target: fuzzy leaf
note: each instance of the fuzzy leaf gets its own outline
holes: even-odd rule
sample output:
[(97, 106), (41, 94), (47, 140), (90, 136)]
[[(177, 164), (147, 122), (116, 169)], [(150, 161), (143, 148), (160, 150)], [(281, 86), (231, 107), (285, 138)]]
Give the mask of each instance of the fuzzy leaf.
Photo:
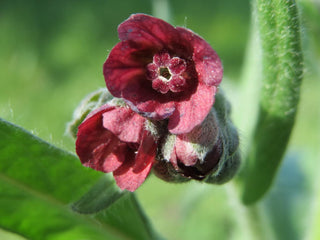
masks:
[(121, 191), (116, 185), (114, 180), (110, 174), (106, 174), (105, 177), (101, 178), (81, 199), (74, 203), (71, 206), (74, 211), (84, 214), (89, 214), (96, 213), (108, 207), (116, 201), (126, 193), (125, 191)]
[(294, 124), (299, 99), (303, 68), (303, 63), (300, 39), (300, 27), (297, 6), (294, 0), (257, 0), (256, 4), (258, 15), (261, 44), (262, 44), (263, 81), (259, 109), (259, 115), (250, 149), (242, 175), (244, 180), (242, 201), (246, 204), (252, 204), (261, 198), (271, 185), (283, 156)]
[[(35, 240), (52, 239), (88, 239), (92, 240), (109, 239), (155, 239), (148, 222), (133, 196), (124, 198), (117, 204), (112, 204), (109, 208), (102, 211), (97, 215), (81, 215), (71, 210), (69, 203), (82, 197), (104, 174), (82, 166), (76, 156), (53, 146), (45, 142), (26, 131), (12, 124), (0, 119), (0, 223), (0, 228), (16, 233), (26, 238)], [(103, 177), (108, 181), (100, 180), (97, 185), (103, 183), (106, 189), (100, 188), (102, 198), (92, 202), (92, 207), (87, 201), (78, 202), (77, 209), (101, 210), (112, 203), (118, 195), (119, 191), (114, 189), (114, 184), (109, 186), (111, 179)]]

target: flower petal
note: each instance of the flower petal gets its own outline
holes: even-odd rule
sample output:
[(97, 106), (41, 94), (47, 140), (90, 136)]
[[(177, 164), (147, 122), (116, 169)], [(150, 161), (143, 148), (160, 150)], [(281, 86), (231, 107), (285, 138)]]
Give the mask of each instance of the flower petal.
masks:
[(176, 105), (176, 109), (169, 119), (168, 127), (169, 131), (173, 134), (181, 134), (190, 132), (194, 127), (202, 123), (202, 122), (208, 114), (214, 102), (214, 96), (216, 91), (216, 87), (213, 87), (202, 84), (199, 83), (197, 88), (194, 94), (190, 98), (177, 103)]
[(128, 190), (132, 192), (136, 190), (145, 180), (148, 175), (149, 174), (155, 159), (156, 153), (157, 145), (153, 138), (150, 134), (145, 131), (142, 141), (135, 159), (133, 160), (131, 155), (130, 161), (127, 159), (122, 166), (113, 172), (114, 177), (117, 184), (122, 190), (124, 189)]
[(186, 70), (187, 66), (187, 65), (185, 60), (178, 57), (174, 57), (170, 60), (169, 67), (169, 68), (171, 72), (172, 73), (178, 75), (176, 74), (180, 74)]
[(146, 68), (147, 68), (146, 76), (148, 80), (152, 80), (156, 79), (159, 75), (158, 71), (158, 67), (157, 65), (153, 63), (149, 63)]
[(196, 153), (193, 148), (192, 143), (188, 141), (188, 139), (186, 135), (180, 135), (176, 137), (175, 150), (176, 156), (179, 162), (183, 163), (186, 166), (191, 166), (195, 165), (198, 160), (198, 157)]
[(113, 154), (113, 152), (117, 147), (118, 143), (119, 145), (119, 141), (114, 135), (110, 135), (108, 139), (105, 139), (106, 143), (101, 143), (100, 145), (93, 149), (92, 154), (92, 158), (90, 158), (88, 162), (83, 163), (84, 166), (89, 167), (98, 171), (107, 172), (105, 173), (110, 172), (116, 169), (122, 164), (123, 158), (117, 156)]
[(186, 89), (187, 87), (186, 81), (183, 77), (175, 75), (174, 75), (169, 83), (169, 87), (172, 92), (180, 92)]
[[(164, 102), (167, 107), (168, 98), (152, 88), (152, 81), (147, 80), (147, 68), (146, 66), (148, 61), (146, 56), (150, 55), (150, 63), (152, 60), (152, 54), (146, 53), (143, 48), (137, 49), (130, 47), (124, 47), (124, 45), (131, 45), (127, 42), (119, 42), (112, 50), (104, 65), (104, 76), (107, 87), (111, 94), (117, 97), (125, 99), (134, 105), (139, 105), (141, 102), (143, 107), (145, 102), (149, 107), (154, 104), (149, 102)], [(162, 112), (168, 112), (163, 110), (154, 110), (153, 108), (152, 112), (157, 112), (160, 118), (164, 119)], [(136, 111), (138, 112), (146, 110), (138, 107)], [(137, 57), (138, 52), (143, 56)]]
[(161, 76), (157, 78), (158, 79), (153, 80), (152, 85), (153, 89), (154, 89), (162, 93), (163, 94), (167, 93), (169, 90), (169, 88), (168, 83), (162, 80), (161, 81)]
[(123, 163), (125, 160), (126, 152), (128, 149), (127, 145), (124, 143), (119, 143), (118, 141), (118, 147), (115, 149), (104, 159), (103, 160), (102, 170), (101, 171), (108, 173), (108, 172), (112, 172), (119, 168)]
[(223, 74), (223, 70), (221, 62), (219, 57), (217, 54), (207, 42), (199, 36), (194, 33), (190, 30), (180, 27), (176, 27), (177, 31), (181, 34), (181, 36), (185, 41), (190, 42), (190, 44), (193, 48), (193, 54), (192, 58), (195, 63), (196, 71), (198, 72), (198, 76), (199, 82), (202, 82), (210, 86), (218, 86), (222, 79)]
[(106, 112), (103, 115), (103, 127), (107, 129), (120, 139), (122, 141), (128, 143), (136, 143), (140, 142), (141, 138), (142, 131), (144, 127), (145, 120), (144, 118), (127, 107), (122, 107), (120, 108), (116, 108)]
[(127, 104), (131, 107), (131, 109), (145, 117), (157, 120), (162, 120), (167, 118), (171, 116), (175, 110), (175, 104), (173, 101), (165, 103), (157, 101), (159, 100), (157, 99), (150, 99), (136, 103), (135, 104), (127, 100)]
[[(142, 48), (136, 48), (132, 46), (127, 42), (120, 42), (112, 49), (106, 61), (103, 66), (103, 72), (105, 79), (106, 85), (109, 90), (111, 94), (117, 97), (122, 97), (122, 90), (126, 88), (130, 88), (131, 85), (136, 85), (140, 86), (142, 92), (145, 88), (145, 85), (141, 84), (141, 80), (145, 82), (145, 65), (148, 61), (152, 61), (152, 53), (148, 53)], [(144, 55), (144, 57), (139, 59), (138, 54)], [(150, 55), (150, 60), (146, 59), (148, 55)]]
[(161, 53), (163, 54), (155, 54), (153, 58), (153, 62), (158, 66), (166, 66), (168, 65), (170, 61), (170, 57), (169, 53), (165, 52)]
[(103, 172), (103, 164), (104, 160), (114, 149), (117, 146), (118, 140), (112, 133), (104, 128), (102, 124), (102, 114), (114, 108), (107, 105), (105, 105), (89, 114), (88, 116), (80, 125), (78, 129), (76, 144), (76, 151), (83, 165), (90, 167)]
[(115, 96), (115, 97), (124, 98), (130, 106), (135, 111), (139, 113), (146, 113), (143, 115), (149, 117), (154, 116), (155, 119), (164, 119), (171, 115), (174, 110), (174, 101), (168, 101), (172, 98), (163, 95), (152, 88), (152, 81), (147, 79), (146, 67), (133, 66), (128, 59), (130, 65), (122, 64), (121, 61), (118, 61), (117, 56), (126, 55), (126, 53), (122, 54), (120, 50), (118, 52), (117, 48), (121, 49), (121, 44), (127, 44), (123, 42), (118, 44), (114, 49), (117, 53), (114, 57), (112, 50), (104, 65), (104, 75), (107, 87), (111, 94)]
[(133, 14), (125, 21), (119, 25), (118, 30), (120, 40), (123, 41), (129, 40), (142, 45), (149, 46), (156, 49), (161, 50), (165, 46), (173, 49), (172, 43), (179, 42), (179, 36), (175, 28), (169, 24), (162, 20), (148, 15), (142, 14)]

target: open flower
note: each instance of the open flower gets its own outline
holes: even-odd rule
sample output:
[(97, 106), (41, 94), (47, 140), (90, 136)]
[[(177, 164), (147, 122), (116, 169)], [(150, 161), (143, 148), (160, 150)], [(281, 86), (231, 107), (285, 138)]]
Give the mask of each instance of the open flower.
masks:
[(172, 134), (181, 134), (189, 132), (203, 121), (208, 114), (214, 102), (216, 90), (222, 78), (223, 70), (219, 57), (206, 41), (188, 29), (180, 27), (174, 27), (159, 19), (143, 14), (135, 14), (118, 26), (118, 31), (121, 42), (112, 49), (104, 65), (104, 74), (107, 87), (114, 96), (123, 98), (132, 109), (146, 117), (158, 120), (169, 119), (168, 128)]
[(129, 108), (125, 107), (111, 106), (106, 104), (89, 114), (79, 127), (76, 142), (76, 151), (83, 165), (105, 173), (112, 172), (118, 186), (122, 189), (126, 189), (130, 191), (134, 191), (144, 182), (150, 171), (155, 160), (157, 145), (155, 140), (151, 133), (145, 129), (145, 123), (146, 119), (134, 112)]

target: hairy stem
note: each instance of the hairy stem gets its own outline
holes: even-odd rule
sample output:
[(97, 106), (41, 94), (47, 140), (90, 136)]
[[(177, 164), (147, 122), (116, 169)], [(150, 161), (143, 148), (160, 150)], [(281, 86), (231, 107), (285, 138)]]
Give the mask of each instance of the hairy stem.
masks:
[(230, 185), (226, 187), (230, 202), (232, 206), (235, 210), (235, 219), (238, 224), (238, 230), (236, 230), (238, 235), (236, 239), (255, 240), (259, 239), (260, 240), (271, 240), (275, 239), (274, 233), (272, 229), (269, 221), (266, 214), (265, 210), (261, 204), (256, 204), (248, 206), (244, 206), (237, 197), (237, 189), (235, 185), (230, 184)]

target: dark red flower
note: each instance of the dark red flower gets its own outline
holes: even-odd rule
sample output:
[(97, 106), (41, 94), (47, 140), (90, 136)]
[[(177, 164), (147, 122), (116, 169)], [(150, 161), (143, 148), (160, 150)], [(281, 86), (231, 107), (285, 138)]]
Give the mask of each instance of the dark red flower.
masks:
[(153, 136), (145, 128), (145, 123), (146, 119), (134, 112), (130, 108), (124, 107), (119, 107), (105, 105), (89, 114), (79, 127), (76, 142), (76, 151), (83, 165), (105, 173), (112, 172), (118, 186), (122, 189), (126, 189), (130, 191), (135, 191), (144, 181), (148, 175), (151, 169), (155, 159), (157, 145)]
[[(162, 168), (167, 168), (171, 165), (172, 167), (170, 175), (177, 173), (179, 173), (182, 177), (200, 180), (203, 180), (209, 174), (216, 169), (223, 153), (223, 143), (217, 119), (211, 111), (204, 121), (190, 132), (186, 134), (172, 135), (168, 135), (168, 136), (162, 149), (162, 154), (165, 160), (170, 163), (170, 165), (161, 163), (156, 163), (155, 169), (155, 173), (160, 177), (170, 179), (171, 176), (168, 178), (167, 174), (163, 174)], [(158, 170), (160, 170), (160, 174), (157, 174)]]
[(181, 182), (193, 179), (209, 183), (220, 184), (224, 183), (231, 179), (237, 172), (239, 168), (241, 159), (239, 151), (239, 139), (238, 134), (230, 119), (231, 108), (221, 91), (216, 96), (216, 103), (203, 122), (188, 133), (175, 135), (169, 133), (162, 142), (158, 156), (162, 157), (163, 161), (156, 161), (153, 167), (153, 172), (159, 177), (170, 182)]
[(217, 88), (222, 78), (223, 70), (219, 57), (206, 41), (188, 29), (179, 27), (174, 27), (159, 19), (143, 14), (135, 14), (118, 26), (118, 31), (121, 42), (112, 49), (104, 65), (104, 74), (107, 87), (113, 95), (124, 99), (132, 109), (146, 117), (158, 120), (169, 119), (168, 126), (169, 131), (174, 134), (181, 134), (189, 132), (203, 121), (209, 112), (214, 102), (214, 98)]

